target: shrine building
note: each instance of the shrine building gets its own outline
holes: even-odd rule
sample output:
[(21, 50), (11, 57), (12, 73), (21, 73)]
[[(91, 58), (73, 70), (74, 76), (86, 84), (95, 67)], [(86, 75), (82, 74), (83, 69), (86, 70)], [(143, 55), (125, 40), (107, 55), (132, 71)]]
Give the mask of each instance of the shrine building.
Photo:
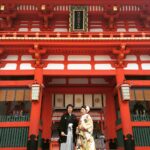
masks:
[[(0, 0), (0, 150), (59, 150), (59, 135), (60, 119), (66, 110), (66, 106), (71, 103), (74, 107), (74, 113), (79, 120), (81, 106), (86, 105), (90, 106), (90, 114), (93, 120), (94, 126), (93, 134), (95, 141), (98, 141), (100, 136), (104, 134), (105, 140), (105, 150), (111, 150), (111, 145), (115, 145), (117, 150), (150, 150), (150, 0), (54, 0), (9, 0)], [(96, 147), (101, 146), (96, 143)]]

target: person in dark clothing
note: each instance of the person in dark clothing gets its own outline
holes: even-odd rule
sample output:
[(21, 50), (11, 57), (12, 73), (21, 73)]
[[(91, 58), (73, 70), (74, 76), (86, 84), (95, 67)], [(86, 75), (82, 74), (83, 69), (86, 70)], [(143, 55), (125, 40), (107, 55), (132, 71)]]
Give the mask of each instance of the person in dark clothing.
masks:
[(78, 123), (77, 122), (76, 116), (73, 114), (72, 115), (73, 110), (73, 106), (70, 104), (68, 105), (67, 106), (67, 112), (61, 117), (60, 124), (60, 145), (61, 149), (59, 150), (64, 150), (66, 146), (65, 143), (66, 145), (67, 139), (68, 129), (68, 125), (71, 125), (72, 127), (72, 129), (73, 141), (71, 142), (75, 143), (76, 135), (76, 128)]
[(115, 150), (117, 149), (117, 139), (110, 139), (109, 142), (109, 149), (112, 150), (110, 149)]
[(113, 141), (111, 138), (109, 141), (109, 149), (113, 149), (114, 148)]
[(145, 114), (145, 109), (143, 105), (139, 102), (135, 102), (137, 103), (135, 104), (133, 110), (134, 114), (138, 115), (142, 115)]

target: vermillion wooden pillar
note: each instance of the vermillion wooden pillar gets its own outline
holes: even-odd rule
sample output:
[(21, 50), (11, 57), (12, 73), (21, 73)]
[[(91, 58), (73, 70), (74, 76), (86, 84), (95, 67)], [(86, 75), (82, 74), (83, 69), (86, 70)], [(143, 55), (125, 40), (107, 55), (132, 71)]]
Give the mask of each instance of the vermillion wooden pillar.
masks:
[[(133, 148), (132, 149), (133, 145), (132, 146), (133, 142), (131, 142), (131, 138), (132, 140), (131, 136), (133, 135), (132, 131), (132, 127), (131, 122), (130, 113), (129, 102), (127, 101), (123, 101), (121, 95), (120, 86), (123, 82), (125, 78), (124, 75), (124, 73), (123, 68), (116, 68), (116, 77), (118, 92), (117, 90), (118, 94), (118, 99), (119, 103), (120, 111), (122, 126), (123, 133), (124, 137), (125, 150), (132, 150)], [(125, 145), (127, 144), (128, 146)]]
[(106, 101), (105, 116), (105, 121), (106, 133), (107, 139), (115, 139), (116, 137), (116, 118), (115, 107), (114, 100), (113, 89), (111, 90), (113, 91), (108, 91), (110, 92), (106, 93)]
[(42, 129), (42, 150), (46, 150), (49, 149), (49, 143), (51, 135), (52, 127), (51, 129), (52, 121), (52, 95), (49, 90), (45, 89), (44, 94), (42, 106), (42, 120), (43, 124)]
[[(42, 97), (42, 89), (41, 87), (40, 92), (39, 100), (35, 101), (32, 101), (31, 111), (30, 120), (29, 134), (28, 147), (27, 145), (28, 149), (29, 150), (37, 150), (37, 137), (39, 132), (40, 122), (41, 107)], [(43, 69), (39, 67), (38, 66), (35, 70), (34, 79), (38, 84), (42, 85), (43, 83)]]

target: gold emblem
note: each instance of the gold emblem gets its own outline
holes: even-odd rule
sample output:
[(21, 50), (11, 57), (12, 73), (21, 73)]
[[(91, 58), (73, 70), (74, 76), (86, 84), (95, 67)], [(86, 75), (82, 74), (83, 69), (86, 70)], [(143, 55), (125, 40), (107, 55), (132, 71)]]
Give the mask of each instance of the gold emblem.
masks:
[(77, 103), (80, 103), (82, 101), (80, 100), (82, 99), (78, 98), (76, 99)]
[(100, 99), (99, 98), (95, 98), (95, 102), (98, 103), (99, 103)]
[(58, 98), (57, 101), (59, 103), (63, 100), (60, 98)]

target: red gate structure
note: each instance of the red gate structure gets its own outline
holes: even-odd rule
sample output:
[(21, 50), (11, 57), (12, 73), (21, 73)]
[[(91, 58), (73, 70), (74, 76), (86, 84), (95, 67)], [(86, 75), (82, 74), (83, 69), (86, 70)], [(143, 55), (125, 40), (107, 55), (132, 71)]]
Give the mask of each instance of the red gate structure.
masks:
[(96, 133), (104, 134), (106, 139), (106, 149), (110, 149), (110, 143), (116, 144), (118, 150), (150, 150), (150, 44), (150, 7), (149, 0), (125, 0), (121, 1), (105, 0), (74, 0), (70, 1), (64, 0), (34, 0), (26, 1), (14, 0), (12, 1), (0, 0), (0, 101), (0, 150), (41, 150), (59, 150), (59, 138), (58, 131), (60, 118), (69, 103), (74, 104), (74, 112), (79, 119), (80, 113), (80, 107), (83, 105), (89, 105), (91, 109), (90, 113), (94, 121), (94, 137), (97, 138)]

